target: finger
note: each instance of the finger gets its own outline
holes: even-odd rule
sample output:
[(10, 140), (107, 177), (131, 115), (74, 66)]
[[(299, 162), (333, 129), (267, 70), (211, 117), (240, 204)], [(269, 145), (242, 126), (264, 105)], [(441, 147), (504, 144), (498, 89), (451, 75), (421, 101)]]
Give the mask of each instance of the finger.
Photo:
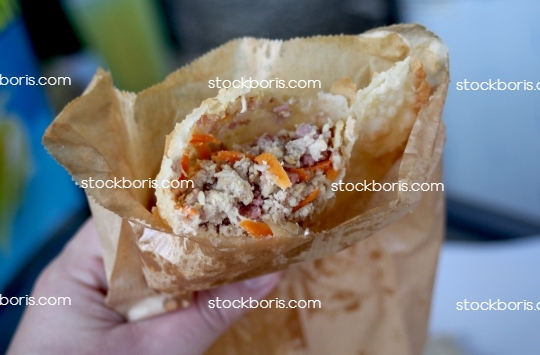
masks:
[(117, 323), (122, 321), (122, 317), (105, 306), (105, 297), (107, 284), (98, 235), (94, 222), (90, 218), (68, 243), (60, 254), (40, 275), (31, 294), (36, 297), (66, 297), (70, 299), (72, 305), (69, 309), (73, 316), (90, 316), (99, 323), (113, 320)]
[[(245, 281), (239, 285), (235, 284), (226, 286), (221, 288), (213, 289), (198, 293), (195, 299), (195, 304), (201, 316), (205, 321), (207, 326), (214, 329), (216, 332), (221, 333), (226, 329), (249, 308), (244, 308), (241, 303), (242, 299), (247, 301), (251, 297), (258, 300), (267, 295), (279, 281), (280, 274), (269, 274), (253, 279)], [(248, 307), (247, 302), (243, 306)]]
[[(62, 252), (40, 275), (32, 291), (32, 298), (37, 301), (42, 298), (50, 299), (61, 296), (63, 306), (57, 306), (53, 309), (49, 306), (34, 306), (26, 307), (25, 312), (11, 346), (12, 353), (55, 353), (51, 349), (60, 343), (60, 348), (76, 348), (81, 345), (78, 337), (91, 329), (100, 329), (122, 322), (123, 318), (115, 312), (104, 305), (104, 290), (106, 286), (106, 281), (99, 240), (94, 223), (89, 219), (66, 246)], [(67, 329), (73, 337), (64, 336)]]
[(83, 225), (72, 239), (66, 246), (58, 258), (58, 265), (64, 274), (73, 280), (91, 288), (105, 292), (108, 289), (103, 261), (101, 245), (95, 224), (92, 218), (89, 218)]
[[(130, 331), (137, 335), (138, 346), (146, 353), (164, 353), (189, 355), (201, 354), (237, 319), (250, 309), (240, 307), (218, 308), (216, 304), (212, 305), (209, 301), (224, 300), (230, 301), (251, 299), (258, 300), (262, 299), (273, 289), (280, 279), (280, 273), (275, 273), (214, 289), (200, 292), (196, 294), (193, 304), (187, 308), (176, 311), (156, 317), (125, 325), (125, 327), (133, 327)], [(224, 305), (230, 305), (226, 301)]]

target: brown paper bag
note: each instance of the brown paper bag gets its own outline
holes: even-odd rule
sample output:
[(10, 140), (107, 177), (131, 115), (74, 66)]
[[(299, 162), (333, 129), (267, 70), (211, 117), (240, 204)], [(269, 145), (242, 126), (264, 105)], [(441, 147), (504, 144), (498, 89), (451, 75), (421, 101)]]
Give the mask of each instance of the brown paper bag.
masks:
[[(377, 355), (404, 355), (421, 354), (426, 338), (432, 291), (439, 250), (443, 238), (444, 226), (444, 192), (425, 192), (420, 203), (411, 213), (389, 226), (375, 233), (368, 238), (338, 253), (319, 259), (294, 265), (288, 268), (279, 285), (267, 298), (285, 300), (321, 300), (321, 308), (288, 309), (260, 308), (253, 309), (222, 336), (208, 351), (206, 355), (261, 354), (343, 355), (354, 354)], [(440, 163), (430, 180), (435, 183), (441, 180)]]
[[(425, 334), (431, 291), (442, 226), (442, 194), (405, 191), (362, 193), (339, 192), (334, 207), (325, 210), (309, 228), (314, 232), (307, 238), (270, 239), (263, 242), (246, 241), (238, 244), (211, 245), (200, 238), (173, 235), (169, 227), (150, 210), (155, 204), (153, 188), (85, 188), (101, 238), (109, 287), (107, 303), (131, 320), (174, 309), (193, 291), (217, 286), (281, 269), (297, 262), (315, 260), (288, 268), (286, 278), (272, 296), (305, 299), (320, 299), (323, 303), (322, 311), (256, 310), (243, 319), (217, 343), (213, 351), (236, 353), (329, 353), (404, 354), (420, 352)], [(440, 161), (445, 137), (441, 115), (448, 84), (448, 61), (446, 48), (438, 38), (418, 25), (400, 25), (374, 30), (358, 36), (315, 37), (282, 42), (247, 38), (229, 42), (169, 76), (165, 81), (136, 95), (114, 89), (109, 74), (99, 71), (84, 94), (66, 107), (46, 131), (43, 141), (47, 149), (70, 173), (80, 185), (89, 179), (106, 180), (115, 178), (141, 181), (154, 178), (158, 172), (166, 136), (173, 127), (205, 99), (217, 95), (217, 89), (208, 88), (208, 80), (218, 77), (231, 80), (241, 77), (319, 79), (325, 92), (337, 80), (349, 76), (359, 89), (368, 85), (374, 73), (387, 70), (395, 63), (409, 56), (422, 62), (432, 91), (429, 102), (421, 108), (406, 146), (377, 158), (354, 153), (344, 182), (376, 179), (381, 182), (412, 182), (440, 181)], [(293, 88), (282, 92), (295, 96)], [(374, 233), (368, 240), (354, 245)], [(331, 255), (353, 245), (350, 249)]]

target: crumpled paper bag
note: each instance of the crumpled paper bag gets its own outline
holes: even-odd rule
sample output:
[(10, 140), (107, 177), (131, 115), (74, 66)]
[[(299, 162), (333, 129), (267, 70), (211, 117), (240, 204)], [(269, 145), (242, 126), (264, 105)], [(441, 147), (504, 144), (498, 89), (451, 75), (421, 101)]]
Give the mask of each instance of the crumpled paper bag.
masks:
[[(442, 193), (405, 191), (361, 193), (339, 192), (333, 207), (326, 210), (309, 226), (313, 233), (306, 239), (247, 241), (238, 245), (212, 245), (195, 237), (177, 236), (151, 209), (155, 204), (154, 189), (148, 188), (85, 188), (101, 239), (109, 288), (107, 303), (131, 321), (178, 307), (189, 297), (189, 292), (229, 283), (281, 269), (303, 261), (287, 270), (286, 277), (274, 294), (281, 297), (308, 298), (318, 296), (324, 303), (321, 311), (268, 309), (253, 311), (218, 341), (219, 353), (363, 353), (398, 354), (418, 353), (424, 339), (433, 279), (443, 223)], [(437, 37), (419, 25), (399, 25), (373, 30), (361, 35), (299, 38), (283, 42), (245, 38), (229, 42), (170, 75), (165, 81), (138, 94), (124, 92), (114, 89), (110, 75), (100, 70), (83, 95), (68, 105), (45, 132), (43, 141), (50, 154), (62, 164), (79, 184), (88, 179), (101, 180), (114, 179), (145, 180), (154, 178), (158, 172), (167, 133), (202, 101), (217, 94), (217, 89), (208, 88), (208, 80), (218, 77), (222, 79), (255, 78), (319, 79), (325, 92), (337, 80), (349, 76), (359, 89), (368, 85), (374, 73), (383, 71), (409, 56), (422, 61), (432, 91), (429, 102), (420, 110), (406, 146), (378, 158), (354, 153), (344, 183), (375, 179), (380, 182), (415, 182), (440, 181), (440, 163), (444, 141), (444, 127), (441, 117), (449, 79), (447, 48)], [(298, 95), (298, 89), (284, 89), (283, 94)], [(304, 89), (313, 93), (322, 89)]]

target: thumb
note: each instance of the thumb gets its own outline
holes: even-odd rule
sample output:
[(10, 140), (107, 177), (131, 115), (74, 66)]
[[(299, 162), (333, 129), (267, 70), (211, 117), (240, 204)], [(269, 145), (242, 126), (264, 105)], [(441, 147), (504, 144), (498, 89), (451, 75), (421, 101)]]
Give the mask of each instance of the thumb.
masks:
[[(232, 325), (234, 321), (249, 311), (249, 299), (261, 300), (273, 289), (280, 279), (281, 273), (273, 273), (256, 278), (214, 289), (198, 292), (194, 297), (193, 302), (189, 307), (128, 325), (137, 327), (138, 348), (146, 349), (140, 353), (166, 353), (171, 354), (194, 355), (202, 354), (224, 331)], [(247, 302), (241, 303), (242, 299)]]
[(266, 296), (274, 287), (280, 279), (281, 273), (275, 273), (263, 276), (220, 288), (209, 290), (196, 294), (195, 304), (200, 316), (209, 327), (212, 328), (220, 334), (230, 327), (235, 320), (244, 314), (250, 309), (247, 301), (242, 305), (241, 300), (245, 301), (250, 299), (260, 300)]

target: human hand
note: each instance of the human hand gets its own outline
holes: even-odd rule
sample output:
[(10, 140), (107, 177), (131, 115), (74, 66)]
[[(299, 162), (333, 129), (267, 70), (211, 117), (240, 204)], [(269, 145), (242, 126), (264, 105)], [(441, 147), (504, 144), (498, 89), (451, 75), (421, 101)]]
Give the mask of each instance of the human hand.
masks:
[(279, 280), (279, 274), (272, 274), (246, 281), (196, 293), (192, 303), (189, 307), (158, 316), (129, 323), (120, 315), (105, 304), (107, 285), (98, 235), (93, 221), (89, 219), (68, 244), (60, 255), (43, 271), (35, 285), (32, 294), (35, 298), (58, 296), (70, 297), (72, 305), (58, 306), (27, 306), (26, 310), (8, 351), (9, 355), (22, 354), (161, 354), (201, 354), (239, 317), (248, 310), (240, 308), (208, 308), (208, 300), (217, 298), (230, 300), (243, 298), (261, 299), (269, 293)]

